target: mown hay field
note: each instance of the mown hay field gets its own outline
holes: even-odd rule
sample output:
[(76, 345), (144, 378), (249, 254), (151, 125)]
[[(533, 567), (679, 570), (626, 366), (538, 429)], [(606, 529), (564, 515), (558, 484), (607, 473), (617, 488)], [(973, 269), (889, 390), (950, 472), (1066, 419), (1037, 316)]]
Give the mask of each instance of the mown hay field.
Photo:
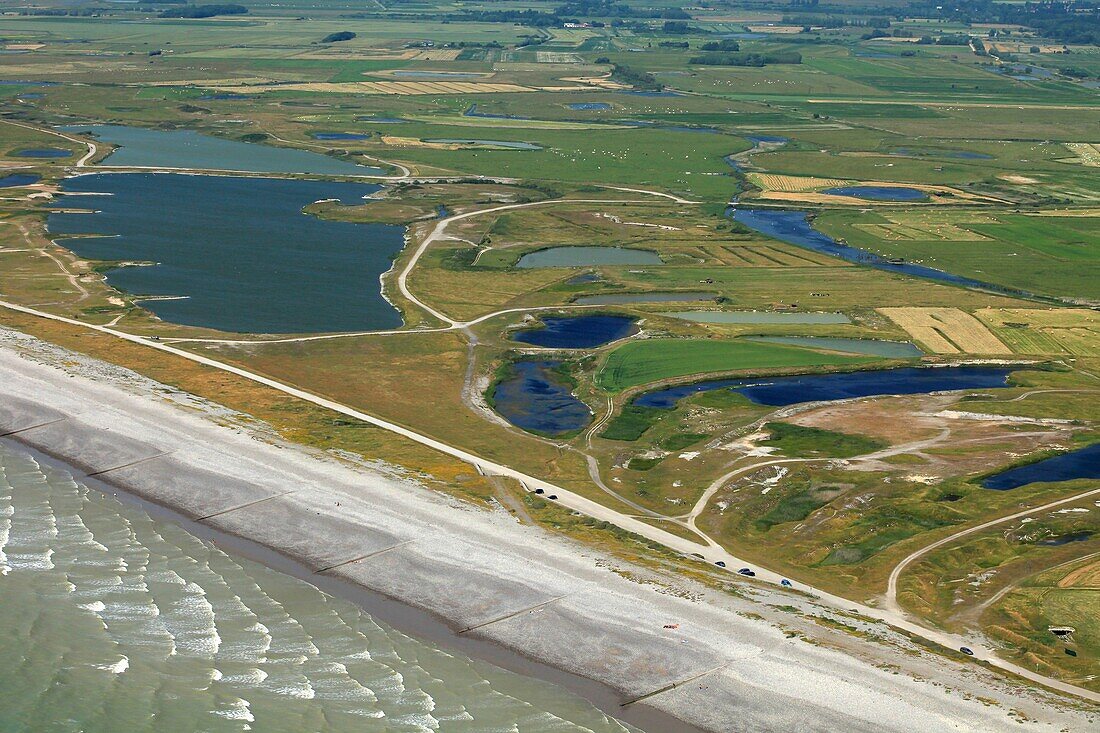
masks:
[(896, 323), (929, 350), (941, 354), (969, 353), (978, 354), (1008, 354), (1013, 353), (989, 329), (973, 316), (956, 308), (893, 307), (877, 309)]

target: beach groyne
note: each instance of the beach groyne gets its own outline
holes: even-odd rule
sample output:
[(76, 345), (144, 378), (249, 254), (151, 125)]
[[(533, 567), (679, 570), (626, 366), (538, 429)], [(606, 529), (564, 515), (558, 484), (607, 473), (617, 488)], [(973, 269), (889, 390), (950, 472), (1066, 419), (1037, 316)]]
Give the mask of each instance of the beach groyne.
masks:
[[(0, 434), (64, 461), (77, 471), (216, 530), (249, 540), (294, 560), (316, 577), (347, 582), (434, 616), (458, 638), (472, 639), (579, 677), (612, 692), (618, 705), (655, 711), (651, 731), (673, 731), (674, 718), (703, 731), (861, 731), (1004, 730), (1010, 709), (1026, 706), (1033, 720), (1020, 729), (1082, 728), (1084, 715), (1029, 697), (988, 675), (942, 662), (951, 684), (934, 684), (787, 634), (774, 625), (743, 614), (733, 602), (691, 600), (627, 578), (632, 568), (542, 530), (519, 525), (505, 513), (483, 511), (437, 493), (399, 475), (358, 466), (278, 441), (275, 436), (227, 411), (127, 371), (61, 351), (12, 332), (0, 332)], [(949, 691), (956, 684), (968, 694)]]

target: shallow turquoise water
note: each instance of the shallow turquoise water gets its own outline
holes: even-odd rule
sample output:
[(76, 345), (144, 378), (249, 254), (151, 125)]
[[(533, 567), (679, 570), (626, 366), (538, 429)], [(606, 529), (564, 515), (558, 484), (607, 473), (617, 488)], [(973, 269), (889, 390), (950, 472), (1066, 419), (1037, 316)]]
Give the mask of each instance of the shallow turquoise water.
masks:
[(376, 167), (364, 166), (315, 152), (230, 140), (202, 134), (191, 130), (160, 130), (114, 125), (72, 125), (59, 128), (65, 131), (92, 135), (97, 139), (119, 147), (104, 160), (102, 164), (113, 166), (155, 167), (266, 173), (294, 173), (328, 175), (378, 175), (386, 172)]
[(762, 336), (752, 338), (752, 340), (811, 348), (879, 356), (890, 358), (910, 358), (923, 356), (923, 352), (912, 343), (869, 339), (798, 336)]
[(0, 443), (0, 660), (0, 731), (7, 733), (69, 732), (94, 733), (217, 733), (253, 730), (265, 733), (425, 733), (438, 730), (447, 733), (624, 733), (631, 730), (560, 687), (518, 675), (406, 635), (374, 619), (352, 603), (327, 595), (308, 583), (224, 551), (176, 526), (74, 481), (66, 471), (42, 465), (25, 452)]

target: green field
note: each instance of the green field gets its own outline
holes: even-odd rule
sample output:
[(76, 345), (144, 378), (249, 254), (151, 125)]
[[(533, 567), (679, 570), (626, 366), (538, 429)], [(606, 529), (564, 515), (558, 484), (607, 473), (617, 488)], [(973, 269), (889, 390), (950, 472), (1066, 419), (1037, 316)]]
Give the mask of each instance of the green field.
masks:
[(822, 353), (806, 349), (738, 340), (727, 341), (717, 340), (683, 339), (637, 341), (626, 344), (611, 352), (596, 379), (596, 383), (605, 390), (615, 393), (631, 387), (694, 374), (853, 365), (869, 363), (874, 359)]

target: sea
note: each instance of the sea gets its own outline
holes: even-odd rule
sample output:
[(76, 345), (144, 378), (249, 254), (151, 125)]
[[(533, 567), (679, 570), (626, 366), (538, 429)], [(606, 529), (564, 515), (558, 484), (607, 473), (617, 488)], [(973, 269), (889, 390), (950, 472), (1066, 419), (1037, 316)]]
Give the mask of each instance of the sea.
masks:
[(138, 505), (77, 481), (65, 468), (11, 444), (0, 442), (0, 689), (0, 732), (165, 733), (248, 731), (308, 733), (343, 731), (400, 733), (428, 731), (546, 733), (569, 732), (618, 733), (637, 730), (602, 713), (587, 700), (555, 684), (507, 671), (490, 663), (408, 635), (376, 619), (350, 600), (327, 594), (310, 583), (244, 557)]

